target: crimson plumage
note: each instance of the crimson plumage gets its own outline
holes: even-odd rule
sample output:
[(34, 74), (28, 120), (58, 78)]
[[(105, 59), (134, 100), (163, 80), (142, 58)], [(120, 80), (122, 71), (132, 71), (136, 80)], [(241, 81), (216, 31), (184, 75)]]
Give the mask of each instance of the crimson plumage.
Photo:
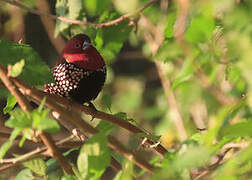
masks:
[(47, 84), (44, 91), (52, 94), (56, 94), (61, 96), (70, 98), (75, 101), (80, 103), (89, 102), (93, 100), (97, 97), (103, 86), (106, 78), (106, 68), (105, 63), (99, 52), (91, 44), (91, 42), (88, 36), (84, 34), (78, 34), (69, 41), (64, 48), (58, 61), (52, 70), (53, 75), (56, 83)]

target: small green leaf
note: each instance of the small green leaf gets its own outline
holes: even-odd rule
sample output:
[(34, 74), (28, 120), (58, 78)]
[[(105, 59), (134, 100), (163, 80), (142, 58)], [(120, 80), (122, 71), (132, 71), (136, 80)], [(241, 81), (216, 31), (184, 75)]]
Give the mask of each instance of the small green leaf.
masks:
[(115, 116), (122, 119), (126, 120), (126, 121), (135, 123), (136, 121), (135, 120), (131, 118), (127, 118), (127, 114), (124, 112), (119, 112), (113, 115)]
[(31, 128), (32, 126), (32, 120), (29, 114), (29, 113), (24, 112), (20, 109), (18, 109), (20, 108), (16, 109), (10, 112), (11, 116), (5, 123), (5, 124), (7, 127), (16, 128)]
[(11, 68), (11, 75), (12, 77), (16, 77), (20, 75), (22, 71), (25, 64), (25, 62), (23, 58), (22, 60), (21, 60), (13, 65)]
[(182, 70), (181, 69), (180, 73), (177, 78), (173, 81), (171, 89), (172, 87), (173, 89), (177, 87), (181, 84), (189, 79), (192, 75), (195, 70), (195, 68), (192, 60), (186, 60), (183, 65)]
[(80, 180), (74, 175), (67, 175), (65, 176), (64, 176), (60, 179), (63, 180)]
[(136, 133), (135, 136), (138, 137), (142, 138), (146, 138), (154, 142), (160, 141), (158, 140), (162, 137), (160, 136), (150, 135), (143, 133)]
[(114, 0), (113, 2), (115, 7), (119, 13), (120, 12), (122, 14), (129, 13), (134, 11), (138, 8), (139, 0), (129, 0), (125, 1), (119, 0)]
[(14, 180), (34, 180), (35, 178), (33, 175), (31, 170), (29, 169), (24, 169), (18, 173)]
[(127, 159), (123, 162), (123, 170), (119, 171), (115, 177), (114, 180), (130, 180), (134, 179), (131, 177), (134, 177), (134, 164), (130, 161)]
[(46, 97), (44, 97), (43, 100), (42, 100), (40, 105), (37, 110), (38, 110), (39, 113), (41, 113), (45, 103), (46, 99)]
[(2, 159), (5, 155), (6, 153), (12, 145), (12, 141), (8, 140), (3, 144), (1, 145), (0, 150), (0, 159)]
[(110, 1), (111, 0), (83, 0), (84, 5), (87, 11), (90, 16), (100, 15), (105, 9), (106, 11), (108, 4), (109, 6)]
[(176, 16), (176, 12), (175, 12), (171, 14), (167, 13), (169, 14), (168, 17), (167, 24), (165, 28), (164, 35), (166, 38), (172, 38), (174, 35), (174, 31), (173, 33), (174, 29), (173, 27), (174, 25), (176, 20), (177, 14)]
[(31, 170), (35, 173), (41, 176), (46, 176), (46, 163), (40, 158), (36, 158), (22, 163), (23, 165)]
[(199, 167), (205, 164), (209, 158), (210, 157), (210, 153), (208, 149), (204, 147), (189, 147), (186, 152), (183, 153), (179, 155), (176, 159), (174, 163), (174, 166), (177, 168), (175, 169), (188, 168)]
[(175, 59), (180, 58), (178, 57), (183, 57), (183, 54), (181, 49), (177, 43), (173, 41), (165, 40), (167, 41), (164, 41), (160, 48), (159, 48), (157, 53), (154, 57), (153, 59), (159, 61), (165, 62), (172, 61)]
[(40, 122), (33, 128), (43, 131), (47, 131), (45, 132), (51, 133), (58, 132), (60, 130), (60, 126), (58, 124), (56, 120), (55, 122), (55, 120), (48, 117), (41, 119)]
[(18, 135), (21, 134), (22, 130), (22, 129), (15, 128), (12, 132), (10, 137), (5, 143), (1, 145), (0, 150), (0, 159), (2, 159), (5, 155), (6, 153), (12, 145), (13, 142)]
[(98, 133), (100, 134), (96, 134), (85, 143), (82, 147), (77, 161), (77, 165), (81, 175), (83, 179), (98, 179), (103, 173), (109, 164), (110, 162), (110, 153), (107, 142), (108, 142), (106, 135), (103, 133)]
[(33, 123), (32, 124), (32, 128), (39, 130), (49, 132), (47, 133), (51, 133), (59, 131), (60, 127), (57, 122), (57, 121), (49, 117), (48, 116), (49, 110), (47, 109), (41, 110), (41, 106), (42, 108), (45, 101), (45, 99), (42, 101), (39, 108), (34, 110), (31, 114), (32, 116)]
[(123, 44), (128, 37), (130, 33), (131, 29), (128, 25), (128, 21), (125, 21), (115, 26), (113, 26), (107, 27), (102, 29), (103, 48), (101, 48), (100, 52), (103, 57), (108, 61), (110, 61), (114, 59), (121, 49), (123, 45)]
[(8, 94), (7, 99), (7, 103), (4, 109), (3, 108), (3, 113), (6, 114), (8, 113), (13, 109), (17, 102), (16, 98), (12, 95), (10, 94)]
[(107, 135), (108, 134), (115, 128), (117, 127), (113, 124), (105, 121), (100, 121), (100, 122), (97, 126), (96, 128), (101, 132), (102, 132)]
[(111, 98), (108, 94), (104, 94), (102, 98), (103, 101), (105, 105), (106, 105), (110, 112), (111, 112), (111, 108), (112, 102)]
[(230, 137), (235, 137), (250, 136), (252, 135), (252, 131), (251, 130), (252, 126), (252, 122), (241, 122), (243, 123), (232, 124), (234, 125), (225, 126), (220, 132), (220, 136), (223, 137), (223, 136)]

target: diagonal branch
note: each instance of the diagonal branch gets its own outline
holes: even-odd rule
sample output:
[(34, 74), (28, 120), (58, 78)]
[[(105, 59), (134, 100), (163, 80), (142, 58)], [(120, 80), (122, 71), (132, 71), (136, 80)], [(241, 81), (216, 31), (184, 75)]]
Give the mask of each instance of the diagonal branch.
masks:
[(118, 18), (108, 22), (104, 23), (97, 24), (95, 23), (84, 21), (71, 19), (60, 16), (49, 14), (48, 12), (44, 12), (34, 9), (28, 7), (22, 3), (18, 1), (14, 0), (0, 0), (7, 3), (17, 6), (30, 12), (31, 13), (41, 16), (46, 16), (53, 19), (58, 20), (71, 24), (75, 24), (87, 26), (90, 26), (98, 28), (102, 28), (119, 24), (119, 23), (136, 15), (140, 13), (145, 9), (158, 0), (151, 0), (143, 6), (131, 13), (126, 13), (128, 14), (123, 15)]
[[(80, 128), (80, 130), (84, 133), (95, 134), (99, 132), (99, 131), (91, 126), (81, 119), (78, 115), (67, 109), (62, 107), (49, 97), (47, 97), (45, 104), (48, 107), (52, 110), (57, 112), (59, 113), (65, 118), (69, 121), (76, 126)], [(155, 167), (151, 165), (146, 161), (140, 157), (136, 156), (136, 154), (130, 150), (126, 148), (118, 141), (113, 137), (112, 136), (108, 136), (109, 145), (110, 147), (124, 156), (135, 163), (136, 165), (150, 173), (153, 173), (154, 168)], [(43, 100), (44, 94), (36, 89), (35, 88), (31, 88), (20, 80), (16, 78), (11, 78), (11, 79), (15, 84), (17, 86), (21, 89), (24, 94), (29, 96), (35, 100), (35, 101), (40, 102)], [(5, 68), (0, 65), (0, 69), (5, 69)]]
[[(8, 74), (6, 69), (1, 66), (0, 67), (0, 77), (3, 82), (5, 85), (9, 90), (13, 96), (15, 96), (16, 99), (23, 111), (28, 112), (33, 110), (33, 109), (29, 102), (21, 92), (20, 92), (7, 75)], [(54, 158), (58, 161), (61, 166), (67, 173), (71, 174), (73, 173), (71, 165), (69, 164), (67, 160), (59, 151), (53, 142), (50, 135), (43, 132), (40, 133), (41, 137), (44, 143), (52, 153)]]
[[(17, 79), (13, 79), (18, 87), (25, 91), (24, 93), (27, 93), (34, 98), (36, 95), (37, 97), (39, 102), (41, 101), (38, 99), (43, 99), (44, 95), (45, 97), (46, 95), (47, 99), (52, 101), (48, 102), (49, 105), (51, 103), (49, 102), (58, 103), (57, 106), (59, 106), (58, 104), (64, 105), (67, 109), (72, 109), (77, 111), (81, 111), (89, 115), (91, 115), (95, 118), (101, 119), (117, 125), (133, 133), (145, 133), (141, 129), (126, 121), (110, 114), (105, 113), (100, 111), (96, 111), (94, 114), (93, 110), (90, 107), (69, 101), (68, 99), (54, 95), (48, 94), (43, 92), (36, 89), (32, 89), (26, 85), (21, 81)], [(161, 155), (164, 156), (167, 151), (161, 144), (156, 145), (158, 146), (153, 147), (154, 150)], [(149, 146), (155, 143), (148, 139), (146, 142)], [(63, 117), (65, 113), (63, 109), (62, 114), (59, 112)], [(51, 105), (49, 108), (54, 106), (55, 105)], [(81, 125), (82, 120), (81, 118), (80, 123)], [(88, 132), (90, 131), (86, 131), (84, 132)]]

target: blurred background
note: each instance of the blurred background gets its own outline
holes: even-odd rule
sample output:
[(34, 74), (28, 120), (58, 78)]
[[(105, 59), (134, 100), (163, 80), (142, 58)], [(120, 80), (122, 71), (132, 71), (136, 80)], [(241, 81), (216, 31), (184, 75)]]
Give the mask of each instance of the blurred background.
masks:
[[(47, 16), (39, 16), (19, 7), (0, 0), (0, 39), (28, 44), (35, 49), (50, 68), (54, 65), (67, 39), (78, 33), (87, 33), (91, 38), (93, 43), (105, 59), (108, 70), (108, 75), (104, 89), (94, 104), (101, 110), (114, 114), (121, 112), (126, 113), (128, 118), (139, 127), (152, 134), (161, 136), (160, 140), (163, 146), (169, 149), (177, 149), (191, 137), (196, 134), (208, 133), (209, 141), (218, 140), (217, 135), (223, 124), (233, 124), (239, 122), (246, 122), (251, 120), (252, 89), (252, 24), (251, 20), (252, 14), (252, 4), (250, 0), (176, 0), (160, 0), (151, 5), (142, 12), (117, 25), (101, 28), (96, 28), (91, 26), (73, 25), (58, 21)], [(19, 0), (27, 7), (51, 14), (69, 18), (98, 23), (108, 22), (124, 14), (133, 12), (143, 6), (150, 1), (130, 0), (126, 1), (114, 0), (85, 0), (81, 1), (59, 0), (44, 1), (40, 0)], [(135, 136), (119, 128), (114, 133), (125, 144), (134, 149), (138, 147)], [(4, 122), (6, 118), (1, 112), (1, 130), (5, 131)], [(5, 105), (7, 96), (2, 96), (1, 101), (1, 110)], [(215, 131), (207, 131), (212, 128)], [(229, 114), (235, 111), (234, 115)]]

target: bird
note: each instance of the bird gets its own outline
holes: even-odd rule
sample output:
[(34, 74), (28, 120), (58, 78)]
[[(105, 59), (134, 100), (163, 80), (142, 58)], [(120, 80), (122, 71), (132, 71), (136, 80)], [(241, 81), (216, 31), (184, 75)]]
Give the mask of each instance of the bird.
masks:
[(52, 69), (52, 73), (55, 81), (56, 82), (47, 84), (45, 86), (44, 92), (57, 95), (68, 98), (76, 102), (81, 104), (85, 103), (89, 103), (89, 105), (93, 106), (91, 101), (95, 100), (98, 95), (102, 89), (104, 85), (106, 78), (106, 66), (105, 62), (103, 58), (97, 50), (91, 43), (90, 39), (87, 35), (83, 34), (77, 34), (68, 41), (63, 49), (61, 54), (58, 60), (55, 65)]

